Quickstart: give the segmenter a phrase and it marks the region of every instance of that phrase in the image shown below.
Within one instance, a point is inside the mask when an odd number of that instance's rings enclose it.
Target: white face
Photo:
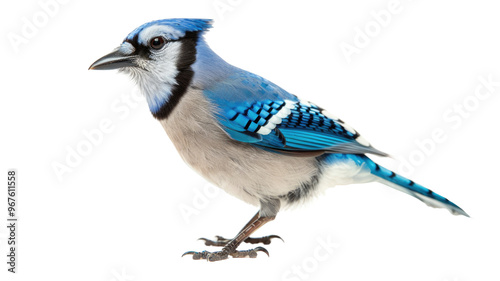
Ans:
[[[179,72],[177,65],[181,55],[183,41],[178,41],[184,34],[170,27],[154,25],[142,30],[138,36],[135,42],[123,42],[118,51],[126,55],[137,53],[134,57],[134,61],[137,67],[125,67],[120,69],[120,71],[129,74],[141,89],[147,100],[151,110],[157,110],[164,102],[168,100],[172,91],[172,87],[176,85],[176,77]]]
[[[167,19],[149,22],[138,27],[129,34],[119,48],[95,61],[89,68],[97,70],[118,70],[131,76],[138,85],[146,98],[151,111],[156,118],[161,119],[167,118],[183,96],[194,83],[197,55],[199,42],[204,43],[201,36],[205,30],[211,27],[211,21],[202,19]],[[206,45],[200,44],[202,49]]]

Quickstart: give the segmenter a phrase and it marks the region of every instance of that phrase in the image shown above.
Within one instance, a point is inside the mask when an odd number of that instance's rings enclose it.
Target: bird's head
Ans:
[[[117,69],[132,76],[133,80],[139,85],[148,102],[150,109],[155,116],[160,115],[162,110],[168,110],[165,105],[175,106],[174,101],[176,92],[185,91],[193,76],[192,64],[196,61],[197,47],[203,32],[211,27],[211,20],[201,19],[166,19],[151,22],[141,25],[129,34],[118,48],[94,62],[89,69],[104,70]]]

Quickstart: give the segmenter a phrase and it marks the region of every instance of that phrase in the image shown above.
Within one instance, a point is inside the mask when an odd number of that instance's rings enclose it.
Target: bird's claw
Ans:
[[[270,236],[266,236],[255,238],[249,237],[243,241],[246,243],[254,244],[261,243],[265,245],[269,245],[270,244],[272,239],[275,238],[279,238],[283,243],[284,241],[280,236],[276,235],[268,235]]]
[[[228,239],[226,239],[221,236],[214,236],[216,237],[216,241],[205,238],[201,238],[197,239],[200,240],[204,241],[205,245],[208,246],[218,246],[222,247],[226,245],[226,244],[231,241]]]
[[[256,258],[257,256],[259,251],[262,252],[264,252],[269,258],[269,253],[265,248],[261,247],[257,247],[254,249],[245,250],[239,251],[234,251],[236,252],[229,254],[234,258]]]
[[[234,251],[229,254],[225,251],[210,252],[206,251],[199,252],[191,251],[186,252],[181,256],[183,257],[187,255],[192,255],[193,260],[206,260],[212,262],[217,261],[224,260],[228,259],[229,255],[234,258],[256,258],[259,252],[264,252],[269,257],[269,252],[265,248],[261,247],[257,247],[253,249],[238,251]]]
[[[228,254],[226,252],[222,251],[214,252],[203,251],[201,252],[189,251],[185,253],[181,256],[183,257],[187,255],[192,255],[192,259],[195,260],[205,260],[213,262],[214,261],[224,260],[228,258]]]
[[[185,252],[182,256],[183,257],[187,255],[192,255],[192,259],[195,260],[207,259],[208,254],[210,254],[210,252],[206,251],[199,252],[191,251],[187,251],[189,252]]]

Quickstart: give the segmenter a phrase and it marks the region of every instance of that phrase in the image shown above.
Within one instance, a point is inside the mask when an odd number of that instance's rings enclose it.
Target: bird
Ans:
[[[211,183],[233,196],[260,209],[234,237],[229,239],[217,235],[215,240],[203,238],[205,245],[223,247],[218,251],[188,251],[182,256],[191,256],[195,260],[219,261],[231,258],[255,258],[261,251],[269,256],[269,252],[262,246],[247,250],[237,250],[241,243],[261,244],[268,245],[272,239],[281,237],[274,235],[259,237],[250,237],[254,232],[268,222],[273,221],[280,210],[307,202],[332,186],[374,182],[378,182],[410,195],[432,207],[445,208],[453,214],[470,217],[466,212],[446,198],[374,162],[368,155],[383,156],[389,155],[376,149],[354,129],[342,120],[322,107],[288,92],[265,78],[229,64],[211,49],[204,38],[205,33],[214,26],[211,19],[173,18],[152,21],[141,25],[128,34],[118,48],[95,61],[89,68],[93,70],[117,70],[130,76],[145,97],[152,115],[159,121],[181,157],[190,167]]]

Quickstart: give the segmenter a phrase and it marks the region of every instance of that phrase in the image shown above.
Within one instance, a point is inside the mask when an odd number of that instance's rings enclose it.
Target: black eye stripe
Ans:
[[[150,39],[146,43],[139,44],[138,39],[139,35],[137,34],[132,38],[128,38],[123,41],[130,43],[135,49],[133,54],[138,56],[143,59],[150,60],[153,53],[157,51],[150,46],[150,43],[153,38],[160,37],[156,36]],[[176,42],[190,41],[197,42],[198,37],[196,32],[187,32],[185,36],[174,40],[166,38],[162,36],[165,41],[165,45],[168,45],[169,43]]]
[[[165,41],[165,45],[172,42],[179,42],[184,40],[185,39],[190,39],[194,38],[192,34],[187,33],[186,36],[173,40],[175,39],[169,39],[162,36],[158,36],[154,37],[148,41],[146,45],[140,44],[138,42],[138,34],[133,37],[134,38],[128,39],[126,39],[122,42],[127,42],[131,44],[135,49],[136,51],[143,48],[148,48],[152,46],[150,44],[152,40],[158,37],[162,37]]]

